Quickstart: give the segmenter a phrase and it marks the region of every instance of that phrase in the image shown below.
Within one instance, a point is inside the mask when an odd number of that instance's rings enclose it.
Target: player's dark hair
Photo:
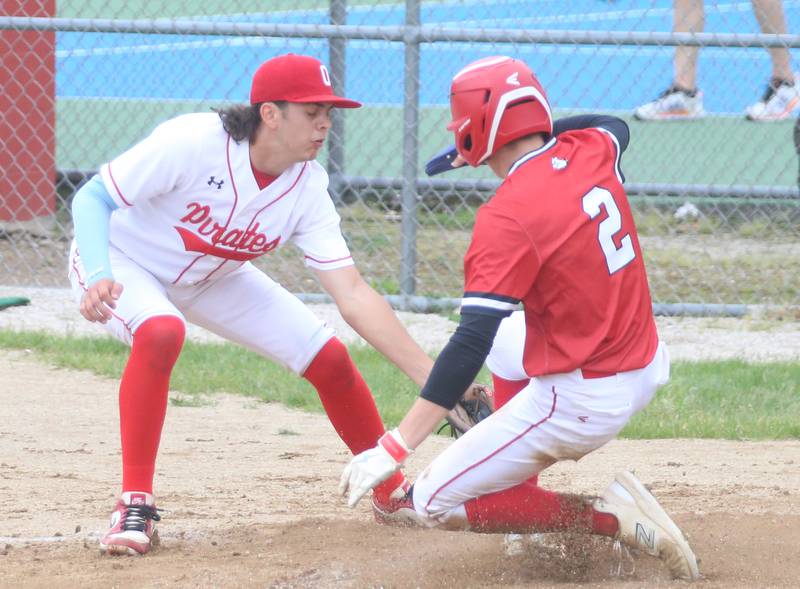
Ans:
[[[260,108],[263,103],[259,103],[251,105],[233,105],[228,107],[212,110],[217,113],[221,120],[225,130],[237,143],[243,140],[253,141],[257,130],[261,122]],[[274,102],[281,110],[285,110],[288,102],[284,101],[276,101]]]

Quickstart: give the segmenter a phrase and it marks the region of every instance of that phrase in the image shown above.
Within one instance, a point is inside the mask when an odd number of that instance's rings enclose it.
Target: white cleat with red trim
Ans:
[[[112,514],[110,528],[100,541],[100,550],[108,554],[117,555],[139,555],[147,553],[153,545],[157,544],[158,538],[154,522],[160,520],[155,504],[153,496],[147,492],[123,492]]]
[[[377,523],[385,525],[400,527],[426,527],[424,520],[416,511],[413,504],[412,493],[411,489],[406,481],[403,486],[399,487],[387,498],[382,498],[377,494],[373,493],[372,500],[372,505],[374,517]]]

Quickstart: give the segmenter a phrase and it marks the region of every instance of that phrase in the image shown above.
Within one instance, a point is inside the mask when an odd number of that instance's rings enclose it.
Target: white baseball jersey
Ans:
[[[320,269],[333,269],[351,265],[353,261],[340,229],[340,218],[327,191],[328,175],[316,161],[297,163],[285,171],[263,190],[259,189],[251,167],[248,141],[236,142],[225,131],[217,113],[199,113],[180,116],[158,126],[151,135],[101,168],[100,173],[107,190],[120,208],[111,216],[110,243],[166,285],[191,286],[227,275],[249,260],[268,253],[291,240],[304,252],[307,265]]]

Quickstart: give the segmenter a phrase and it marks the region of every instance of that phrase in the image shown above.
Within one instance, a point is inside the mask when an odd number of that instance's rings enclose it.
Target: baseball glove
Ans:
[[[446,422],[439,431],[449,427],[452,436],[458,438],[475,425],[490,415],[494,411],[493,396],[492,390],[485,385],[473,384],[471,388],[449,413],[446,417]]]

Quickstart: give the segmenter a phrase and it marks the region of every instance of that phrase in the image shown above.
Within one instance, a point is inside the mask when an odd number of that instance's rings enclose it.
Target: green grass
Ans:
[[[322,406],[314,389],[308,382],[279,366],[235,345],[223,344],[199,344],[187,341],[173,372],[171,383],[171,404],[178,406],[198,406],[213,403],[212,393],[224,392],[244,395],[263,402],[278,402],[286,406],[314,412],[322,412]],[[38,332],[15,332],[0,329],[0,348],[29,349],[46,362],[60,368],[88,370],[98,375],[118,379],[122,373],[130,349],[115,340],[103,337],[60,337]],[[351,355],[372,390],[386,423],[397,424],[419,391],[410,380],[374,350],[364,347],[351,347]]]
[[[620,437],[636,439],[675,438],[758,439],[800,439],[800,363],[749,364],[741,361],[718,362],[677,362],[672,366],[672,380],[659,391],[650,406],[632,420]],[[213,393],[224,392],[244,395],[263,402],[278,402],[287,406],[313,412],[322,412],[322,407],[314,390],[306,381],[248,351],[229,344],[199,344],[188,342],[175,368],[171,384],[171,403],[176,406],[189,407],[214,404]],[[0,331],[0,348],[30,349],[43,361],[61,368],[88,370],[99,375],[118,379],[128,355],[128,348],[109,338],[58,337],[40,333]],[[352,356],[374,394],[384,422],[390,427],[397,424],[418,394],[417,387],[371,347],[351,347]],[[484,382],[489,382],[486,371],[479,377]],[[287,429],[285,435],[295,434]]]
[[[707,438],[740,440],[745,439],[800,439],[800,364],[784,362],[761,364],[750,364],[740,361],[717,362],[678,362],[674,364],[670,382],[659,390],[648,408],[632,420],[623,432],[623,437],[636,438]]]

